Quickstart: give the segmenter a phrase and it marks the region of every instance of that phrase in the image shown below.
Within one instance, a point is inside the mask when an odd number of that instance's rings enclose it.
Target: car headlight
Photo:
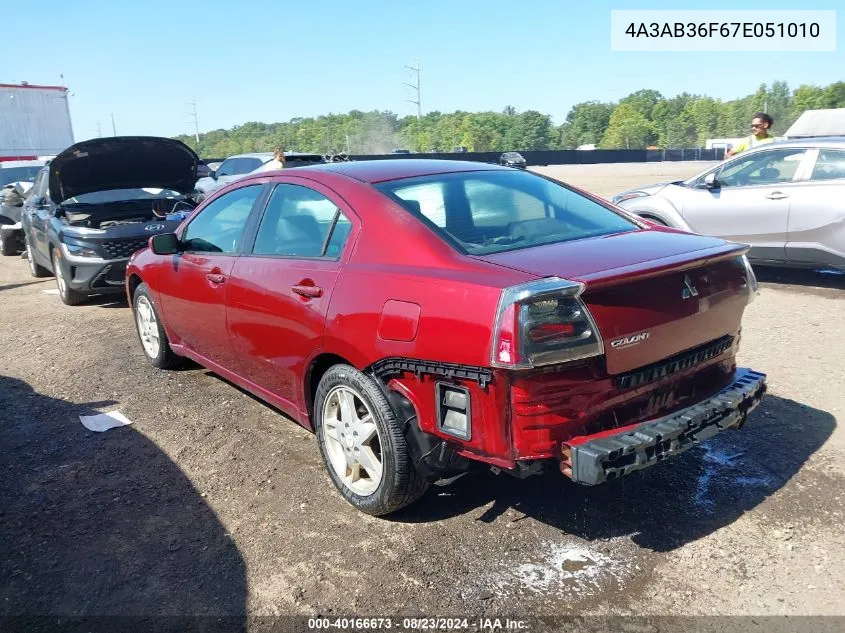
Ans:
[[[616,204],[626,200],[649,196],[651,194],[641,191],[632,191],[628,192],[624,192],[613,197],[613,203]]]
[[[87,246],[65,242],[62,245],[68,255],[75,257],[100,258],[100,256],[95,250]]]

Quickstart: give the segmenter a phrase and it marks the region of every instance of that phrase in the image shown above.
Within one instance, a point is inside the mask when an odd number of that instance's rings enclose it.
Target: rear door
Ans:
[[[179,237],[184,250],[172,257],[170,266],[161,271],[159,281],[160,305],[174,344],[181,344],[207,359],[237,373],[238,366],[229,343],[226,322],[226,299],[231,272],[242,246],[250,213],[265,192],[265,184],[251,184],[225,193],[210,202],[193,217]]]
[[[299,410],[304,410],[303,376],[308,363],[317,353],[321,345],[330,298],[358,221],[347,204],[331,190],[312,181],[287,177],[278,179],[264,210],[252,244],[236,263],[229,282],[227,315],[232,345],[241,362],[244,374],[250,381],[289,402]]]
[[[720,186],[712,190],[696,187],[690,188],[683,200],[682,216],[695,232],[718,237],[751,245],[750,257],[778,261],[785,261],[789,213],[793,180],[798,176],[807,152],[805,148],[782,148],[765,150],[739,156],[725,165],[715,173]]]
[[[787,258],[790,262],[822,266],[845,266],[845,149],[823,149],[810,150],[813,161],[808,179],[792,186],[788,227]]]

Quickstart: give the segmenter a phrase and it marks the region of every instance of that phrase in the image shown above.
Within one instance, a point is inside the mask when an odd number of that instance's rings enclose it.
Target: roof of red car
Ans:
[[[497,165],[468,161],[425,159],[385,159],[383,160],[373,160],[330,163],[320,165],[297,168],[297,172],[308,170],[330,171],[348,176],[367,183],[375,183],[405,178],[455,172],[495,170],[508,169]]]

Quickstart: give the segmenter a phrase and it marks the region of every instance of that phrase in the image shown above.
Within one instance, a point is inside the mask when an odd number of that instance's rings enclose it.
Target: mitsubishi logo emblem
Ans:
[[[698,296],[698,291],[692,282],[689,276],[685,274],[684,279],[684,283],[685,287],[682,291],[682,299],[687,299]]]

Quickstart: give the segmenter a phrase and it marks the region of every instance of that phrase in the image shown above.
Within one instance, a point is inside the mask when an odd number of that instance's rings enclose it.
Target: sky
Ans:
[[[415,91],[402,83],[415,83],[415,74],[403,66],[420,63],[421,108],[425,111],[500,111],[509,104],[519,111],[533,109],[549,115],[560,125],[573,104],[587,100],[615,101],[638,89],[653,88],[670,97],[684,91],[728,100],[754,92],[760,84],[785,79],[792,89],[802,84],[824,85],[845,79],[845,12],[839,1],[818,0],[806,9],[837,9],[837,51],[820,53],[702,52],[612,52],[610,45],[610,9],[677,9],[678,2],[569,1],[431,0],[424,2],[261,0],[238,4],[230,0],[118,2],[97,0],[17,2],[17,10],[4,12],[3,33],[28,33],[33,45],[5,47],[0,63],[0,83],[60,84],[71,89],[70,106],[76,141],[112,133],[112,114],[117,133],[171,136],[195,131],[191,103],[195,101],[200,133],[256,120],[269,123],[352,110],[390,110],[402,116],[416,113]],[[683,5],[690,9],[755,9],[764,22],[767,9],[796,9],[794,1],[710,0]]]

